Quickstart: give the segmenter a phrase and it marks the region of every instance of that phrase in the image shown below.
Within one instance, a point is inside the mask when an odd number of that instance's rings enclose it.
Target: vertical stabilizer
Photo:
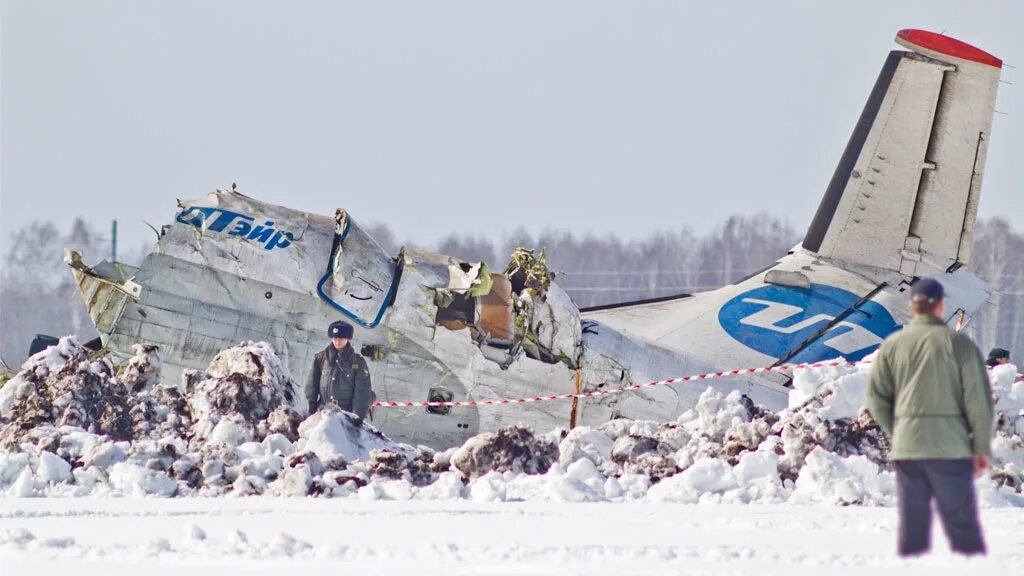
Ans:
[[[886,60],[804,240],[804,248],[827,258],[894,271],[910,277],[943,272],[968,264],[986,154],[1002,61],[986,52],[952,38],[920,30],[900,30],[895,40],[911,51],[892,51]]]

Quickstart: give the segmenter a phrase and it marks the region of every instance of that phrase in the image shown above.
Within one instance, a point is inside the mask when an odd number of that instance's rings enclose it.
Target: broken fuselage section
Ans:
[[[137,341],[159,345],[164,361],[164,380],[177,382],[186,370],[203,370],[218,350],[245,340],[270,341],[300,384],[305,382],[315,354],[327,345],[326,328],[334,320],[345,319],[357,327],[353,344],[367,359],[377,400],[393,402],[508,399],[616,388],[710,366],[683,353],[631,338],[596,322],[582,320],[579,309],[548,270],[543,253],[518,248],[500,273],[481,262],[466,262],[446,255],[406,248],[393,258],[342,209],[332,218],[259,202],[233,191],[217,191],[198,200],[181,202],[173,223],[163,228],[157,246],[137,269],[107,262],[90,268],[72,251],[67,257],[107,351],[126,358]],[[372,421],[393,439],[441,447],[456,444],[479,432],[521,422],[543,430],[572,424],[599,423],[615,417],[669,419],[694,403],[701,390],[666,386],[632,394],[523,405],[377,409]],[[722,382],[775,405],[785,401],[783,389],[769,380]]]

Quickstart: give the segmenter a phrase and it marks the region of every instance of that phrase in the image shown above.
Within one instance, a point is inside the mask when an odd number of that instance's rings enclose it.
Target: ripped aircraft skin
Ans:
[[[834,358],[861,359],[907,320],[908,287],[920,277],[938,277],[946,287],[949,322],[970,318],[995,298],[992,289],[967,271],[1001,61],[982,51],[942,35],[905,29],[896,38],[908,51],[891,51],[803,242],[763,272],[711,292],[580,310],[552,278],[541,254],[518,249],[502,272],[437,253],[408,249],[388,255],[344,209],[331,218],[264,203],[232,191],[217,191],[197,200],[179,201],[179,210],[139,269],[106,262],[91,269],[70,251],[67,257],[107,351],[127,358],[136,341],[158,344],[164,359],[164,378],[173,381],[187,369],[203,370],[217,351],[243,340],[270,341],[300,383],[305,381],[315,353],[326,346],[326,328],[333,320],[346,319],[356,326],[354,345],[367,359],[378,401],[506,399],[609,389],[681,375]],[[525,405],[385,409],[372,413],[373,423],[395,440],[438,447],[455,446],[474,434],[520,423],[540,429],[600,424],[616,417],[668,421],[694,405],[706,384],[685,383],[568,402],[538,402]],[[724,391],[737,390],[776,410],[787,405],[786,376],[778,374],[714,380],[709,384]]]

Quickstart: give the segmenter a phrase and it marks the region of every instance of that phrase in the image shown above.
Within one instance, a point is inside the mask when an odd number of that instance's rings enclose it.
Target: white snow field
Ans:
[[[249,497],[210,499],[49,498],[0,500],[0,565],[4,574],[146,575],[310,574],[314,573],[456,575],[501,574],[736,574],[749,575],[1020,574],[1024,567],[1024,512],[1011,508],[982,510],[990,551],[986,558],[952,557],[938,528],[934,532],[935,553],[921,559],[901,560],[895,556],[895,509],[876,507],[638,503],[486,503],[459,501],[372,502],[347,499]]]
[[[888,441],[862,407],[870,364],[797,370],[788,409],[772,413],[739,394],[706,389],[695,406],[670,423],[617,419],[598,427],[533,431],[518,425],[472,437],[462,445],[441,451],[393,442],[370,425],[332,406],[308,416],[304,397],[267,343],[245,343],[221,351],[206,370],[189,372],[180,385],[159,381],[159,350],[139,344],[128,364],[118,367],[108,358],[94,358],[71,338],[32,357],[0,391],[0,574],[132,574],[281,573],[315,569],[376,574],[888,574],[961,574],[979,570],[1024,574],[1024,384],[1010,364],[991,371],[996,414],[992,473],[976,482],[991,555],[973,560],[951,556],[936,525],[931,556],[907,561],[895,557],[895,479],[887,461]]]

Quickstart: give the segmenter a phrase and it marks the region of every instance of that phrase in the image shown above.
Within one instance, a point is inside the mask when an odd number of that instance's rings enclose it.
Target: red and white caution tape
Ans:
[[[539,396],[511,399],[497,399],[457,401],[395,402],[376,402],[371,406],[383,408],[443,407],[483,406],[513,404],[523,404],[544,401],[595,397],[620,393],[676,383],[705,380],[730,376],[762,374],[791,371],[796,369],[826,367],[853,366],[870,362],[866,361],[854,362],[832,360],[814,363],[786,364],[775,366],[724,371],[673,378],[618,388],[547,396]]]
[[[442,407],[484,406],[496,405],[523,404],[544,401],[595,397],[621,393],[676,383],[713,379],[731,376],[788,372],[796,369],[845,366],[850,367],[862,364],[868,364],[872,360],[864,360],[855,362],[830,360],[814,363],[786,364],[774,366],[723,371],[667,379],[613,389],[545,396],[539,396],[511,399],[500,399],[456,401],[398,402],[374,402],[372,407],[389,408]],[[1024,380],[1024,374],[1017,374],[1017,380]]]

